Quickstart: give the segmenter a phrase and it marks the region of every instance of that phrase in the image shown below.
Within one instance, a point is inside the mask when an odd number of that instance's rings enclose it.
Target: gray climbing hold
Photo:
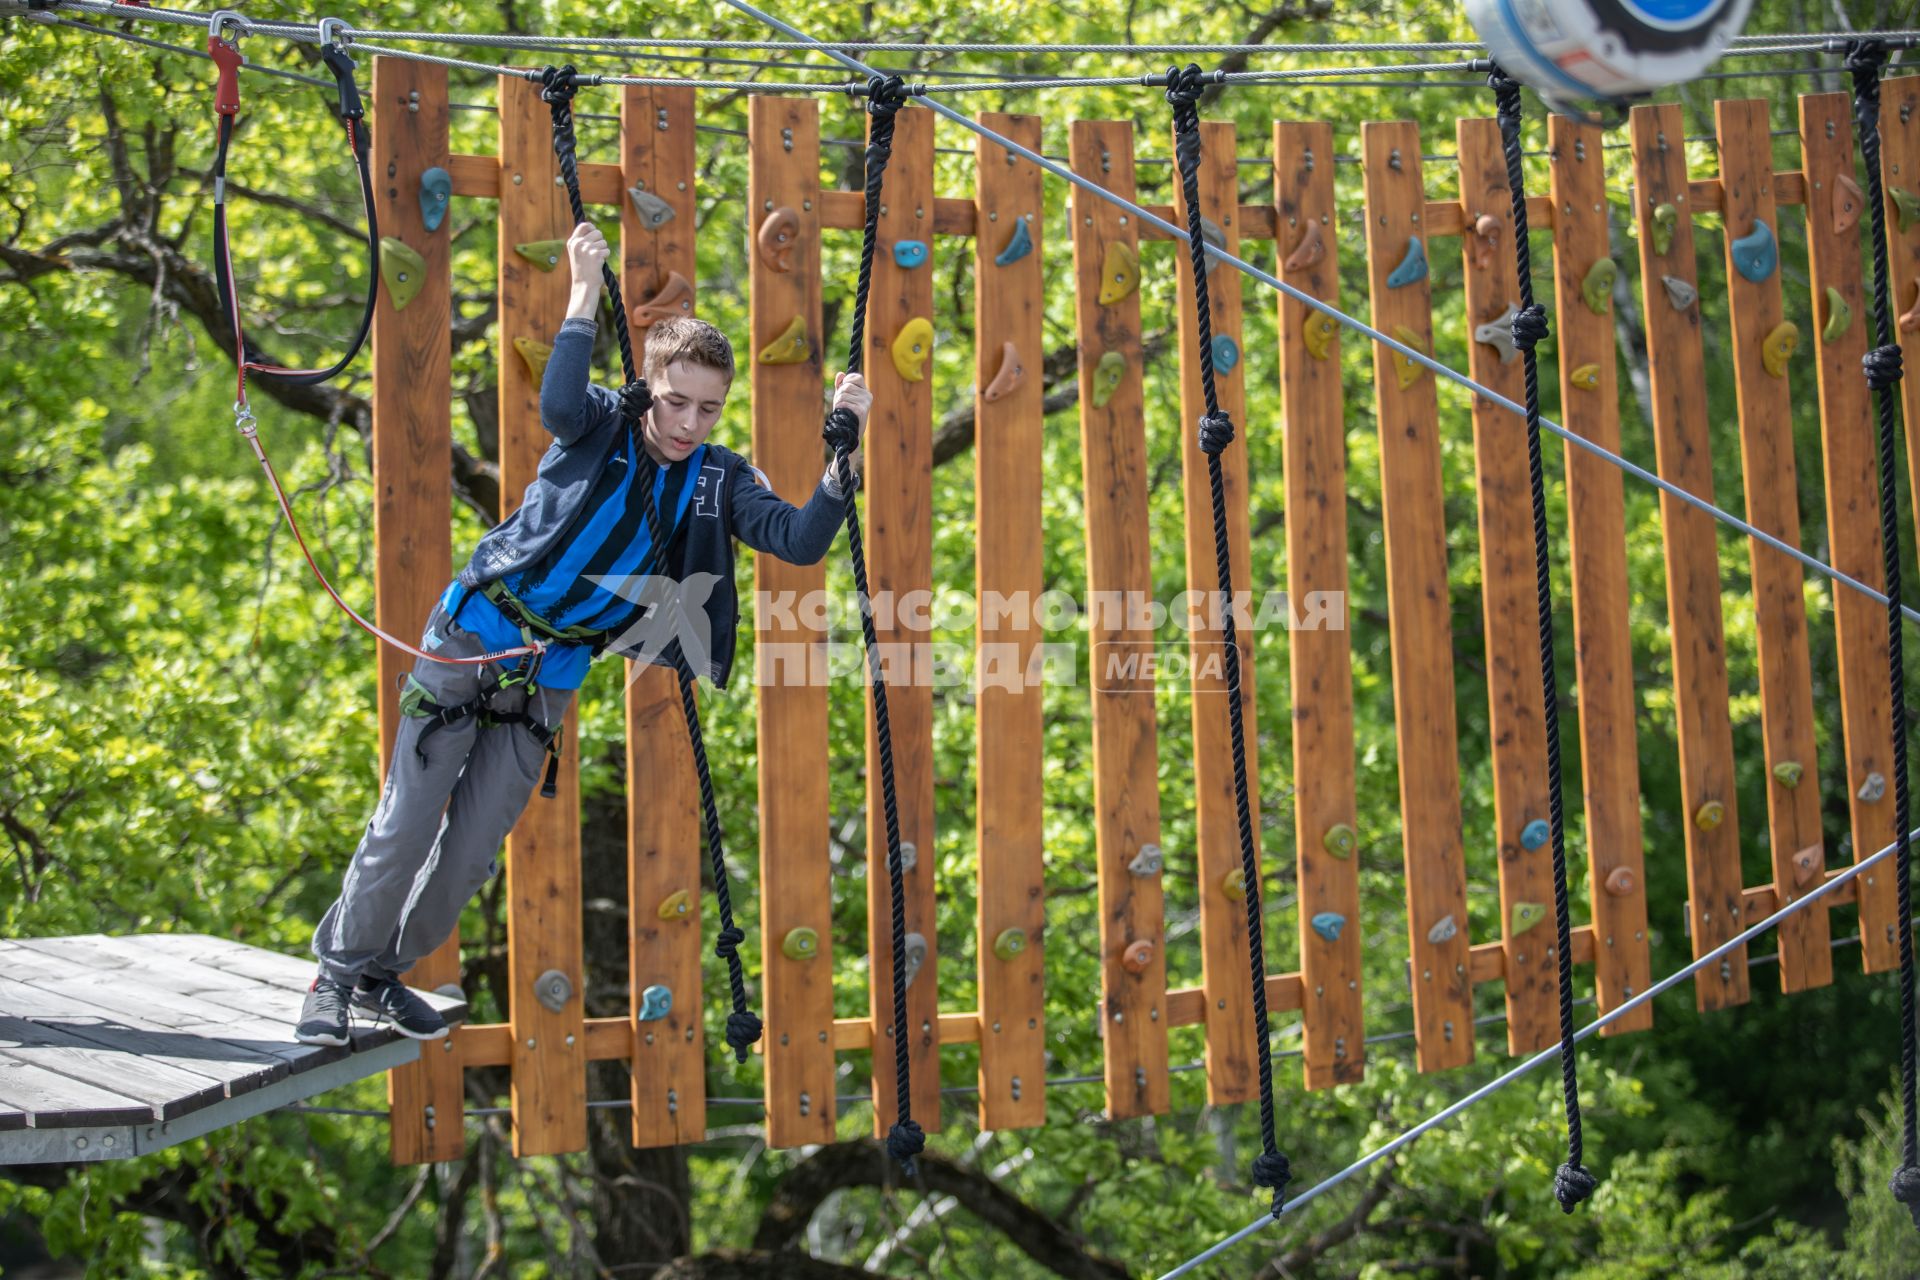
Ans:
[[[1520,353],[1514,343],[1513,323],[1518,313],[1518,307],[1510,302],[1501,316],[1477,327],[1474,333],[1474,341],[1495,347],[1500,353],[1502,364],[1508,364],[1519,358]]]
[[[628,193],[643,226],[650,231],[655,230],[675,218],[675,210],[666,200],[637,186],[629,189]]]
[[[1698,289],[1691,283],[1673,275],[1665,275],[1661,278],[1670,304],[1676,311],[1685,311],[1694,305],[1698,298]]]
[[[1211,219],[1202,214],[1201,222],[1203,242],[1223,252],[1226,250],[1226,237],[1223,229]],[[1212,275],[1220,265],[1219,258],[1209,254],[1205,258],[1207,274]]]
[[[1136,876],[1146,876],[1159,874],[1163,866],[1163,855],[1160,845],[1149,843],[1141,846],[1136,856],[1128,865],[1129,872]]]
[[[1428,942],[1435,945],[1443,944],[1457,936],[1458,929],[1452,914],[1444,916],[1428,930],[1427,937]]]
[[[909,986],[913,983],[926,959],[928,947],[925,937],[919,933],[908,933],[905,937],[905,944],[903,960],[905,984]]]

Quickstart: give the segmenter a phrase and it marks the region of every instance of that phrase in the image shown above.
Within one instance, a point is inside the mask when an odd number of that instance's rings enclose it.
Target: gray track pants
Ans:
[[[497,869],[496,853],[527,805],[546,768],[547,753],[523,724],[479,727],[472,716],[435,730],[426,741],[427,763],[423,766],[416,748],[431,720],[411,716],[402,718],[380,802],[345,873],[340,896],[323,917],[311,945],[323,973],[349,986],[363,974],[397,979],[454,933],[463,908]],[[500,674],[497,666],[457,665],[418,658],[411,675],[443,708],[469,703]],[[523,686],[497,693],[492,706],[501,711],[527,710],[556,731],[575,691],[535,687],[530,694]],[[475,656],[488,650],[436,605],[428,620],[421,648],[450,656]]]

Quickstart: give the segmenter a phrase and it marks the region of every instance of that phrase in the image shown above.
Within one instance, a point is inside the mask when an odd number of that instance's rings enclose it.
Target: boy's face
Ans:
[[[722,412],[731,381],[723,371],[680,360],[669,365],[661,376],[650,384],[654,402],[645,422],[645,438],[649,454],[666,466],[685,459],[706,440]]]

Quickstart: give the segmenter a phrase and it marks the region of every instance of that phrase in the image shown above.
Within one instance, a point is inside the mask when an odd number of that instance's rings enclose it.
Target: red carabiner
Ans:
[[[228,116],[237,115],[240,108],[239,69],[245,63],[237,45],[220,36],[222,28],[229,20],[241,31],[247,30],[244,20],[230,11],[221,10],[215,13],[210,20],[207,50],[219,71],[216,93],[216,113]]]

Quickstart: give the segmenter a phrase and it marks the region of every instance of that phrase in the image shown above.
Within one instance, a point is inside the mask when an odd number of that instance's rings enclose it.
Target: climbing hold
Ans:
[[[1387,276],[1388,288],[1400,288],[1425,279],[1428,273],[1428,264],[1423,242],[1417,237],[1410,237],[1408,249],[1401,263]]]
[[[1451,940],[1457,935],[1458,930],[1453,916],[1449,914],[1444,916],[1428,930],[1426,937],[1430,944],[1439,945]]]
[[[1147,843],[1142,845],[1136,855],[1128,864],[1129,873],[1136,876],[1147,876],[1159,874],[1163,867],[1163,854],[1160,846],[1153,843]]]
[[[1532,902],[1521,901],[1513,904],[1511,909],[1509,937],[1516,936],[1525,932],[1541,922],[1545,917],[1546,909],[1543,904]]]
[[[1216,373],[1222,376],[1229,374],[1236,366],[1240,357],[1239,349],[1232,337],[1223,334],[1213,337],[1211,345],[1211,356]]]
[[[1797,348],[1799,337],[1798,327],[1790,321],[1783,321],[1772,330],[1763,341],[1762,348],[1763,368],[1773,377],[1782,378],[1786,375],[1788,363]]]
[[[666,200],[636,185],[627,190],[643,228],[653,231],[675,218],[675,209]]]
[[[1670,252],[1678,220],[1677,206],[1669,202],[1663,202],[1655,207],[1651,215],[1650,241],[1655,254],[1663,256]]]
[[[1600,369],[1599,364],[1587,363],[1576,367],[1568,377],[1574,388],[1591,391],[1599,389]]]
[[[1010,961],[1024,951],[1027,939],[1023,930],[1016,928],[1009,928],[1001,932],[996,938],[992,946],[993,954],[1002,961]]]
[[[1828,317],[1822,330],[1823,340],[1830,343],[1838,340],[1845,335],[1851,325],[1852,315],[1851,308],[1839,291],[1833,285],[1826,288],[1826,298],[1828,306]]]
[[[1209,217],[1202,215],[1201,222],[1203,243],[1224,252],[1226,248],[1226,237],[1223,229]],[[1221,259],[1209,253],[1205,258],[1207,274],[1211,275],[1218,269]]]
[[[419,202],[424,228],[431,232],[439,228],[449,207],[452,185],[450,173],[446,169],[436,166],[423,171],[420,179]]]
[[[1723,823],[1725,816],[1725,808],[1720,801],[1707,801],[1699,807],[1694,816],[1695,825],[1702,831],[1712,831]]]
[[[1223,895],[1234,901],[1244,901],[1246,896],[1246,882],[1243,868],[1235,868],[1221,877],[1220,886]]]
[[[573,985],[568,975],[559,969],[550,969],[540,974],[534,981],[534,994],[537,1001],[551,1012],[562,1012],[574,993]]]
[[[565,250],[565,241],[555,239],[523,243],[515,246],[516,253],[544,272],[551,272],[555,270]]]
[[[1731,248],[1734,264],[1740,275],[1754,283],[1764,282],[1772,275],[1777,265],[1778,250],[1773,231],[1765,221],[1755,219],[1752,232],[1732,241]]]
[[[1898,228],[1904,234],[1920,216],[1920,198],[1902,188],[1892,187],[1887,190],[1896,205]]]
[[[811,928],[802,926],[791,929],[784,937],[781,948],[783,955],[792,960],[801,961],[812,959],[818,952],[818,937],[816,931]]]
[[[1617,897],[1626,896],[1632,892],[1635,886],[1635,875],[1629,867],[1621,866],[1613,869],[1608,875],[1604,883],[1605,890],[1610,894]]]
[[[895,242],[893,249],[893,255],[896,265],[904,269],[918,268],[926,262],[928,255],[928,247],[925,242],[917,240],[903,240]]]
[[[381,237],[380,274],[386,285],[390,301],[396,311],[403,309],[419,292],[425,283],[426,269],[424,259],[419,253],[399,239],[392,237]]]
[[[1795,852],[1791,858],[1795,887],[1805,886],[1823,869],[1824,857],[1824,847],[1816,844]]]
[[[1305,229],[1296,245],[1285,261],[1285,268],[1289,271],[1305,270],[1319,263],[1325,257],[1325,244],[1318,220],[1309,219]]]
[[[1903,332],[1912,332],[1920,328],[1920,280],[1915,280],[1915,301],[1912,307],[1898,318],[1898,328]]]
[[[995,265],[1006,266],[1027,256],[1032,250],[1032,241],[1026,218],[1015,218],[1013,229],[1006,244],[995,257]]]
[[[1773,776],[1780,784],[1789,789],[1796,788],[1804,775],[1803,767],[1797,761],[1782,761],[1773,766],[1772,771]]]
[[[1838,175],[1831,196],[1832,228],[1835,234],[1842,234],[1856,225],[1864,207],[1865,196],[1850,176]]]
[[[1153,942],[1143,939],[1132,942],[1126,947],[1122,957],[1122,963],[1127,972],[1137,975],[1143,973],[1153,961],[1155,951]]]
[[[1493,346],[1500,352],[1501,362],[1507,364],[1519,358],[1519,352],[1514,342],[1513,323],[1518,313],[1518,307],[1510,302],[1503,313],[1495,319],[1477,327],[1474,333],[1474,341]]]
[[[902,378],[911,382],[924,381],[924,365],[933,348],[933,329],[929,319],[917,316],[906,323],[892,342],[890,352],[893,365]]]
[[[1501,225],[1500,219],[1492,213],[1482,213],[1475,219],[1473,227],[1473,251],[1475,268],[1483,270],[1491,266]]]
[[[1015,343],[1006,340],[1003,344],[1001,361],[997,372],[982,393],[982,399],[988,403],[997,402],[1024,382],[1024,366],[1020,363]]]
[[[1886,791],[1886,780],[1883,774],[1876,772],[1870,772],[1858,791],[1856,796],[1865,803],[1873,803],[1882,799]]]
[[[689,913],[691,905],[690,894],[686,889],[674,891],[662,900],[657,909],[658,919],[671,920],[684,917]]]
[[[512,343],[525,362],[536,388],[541,384],[544,372],[553,350],[552,346],[524,337],[515,337]]]
[[[641,1007],[636,1019],[643,1022],[664,1019],[672,1008],[672,996],[670,988],[664,985],[654,984],[645,988],[642,994]]]
[[[1676,311],[1684,311],[1693,306],[1699,296],[1696,286],[1681,278],[1666,274],[1661,279],[1670,304]]]
[[[1314,915],[1311,920],[1311,926],[1318,935],[1329,942],[1337,941],[1345,924],[1345,917],[1341,914],[1333,912],[1322,912]]]
[[[667,281],[657,293],[632,309],[631,322],[634,327],[648,327],[663,320],[692,315],[694,300],[693,285],[682,275],[676,271],[669,273]]]
[[[1338,330],[1338,324],[1332,317],[1315,309],[1307,316],[1303,332],[1303,342],[1310,357],[1323,361],[1329,359],[1333,342]]]
[[[1400,351],[1394,350],[1392,354],[1399,387],[1403,392],[1418,382],[1425,372],[1425,368]],[[1422,346],[1419,335],[1407,326],[1396,326],[1395,334],[1404,344],[1417,350]]]
[[[758,357],[760,363],[772,365],[787,365],[801,363],[810,358],[812,350],[803,317],[796,316],[775,340],[760,351]]]
[[[1104,407],[1110,401],[1120,384],[1125,368],[1125,359],[1118,351],[1108,351],[1101,356],[1092,374],[1092,401],[1095,408]]]
[[[792,271],[794,251],[797,247],[800,224],[798,214],[790,207],[783,206],[768,213],[762,222],[756,236],[757,249],[763,263],[774,272],[786,273]]]
[[[1343,823],[1330,826],[1323,835],[1321,844],[1326,851],[1336,857],[1343,858],[1351,857],[1357,847],[1357,834],[1351,826]]]
[[[926,959],[928,948],[924,935],[914,932],[905,935],[903,957],[904,981],[909,987],[918,975]]]
[[[1129,245],[1115,240],[1107,245],[1103,261],[1098,301],[1103,305],[1112,305],[1131,295],[1137,287],[1139,278],[1137,252]]]
[[[1530,851],[1539,849],[1547,843],[1551,833],[1549,825],[1545,819],[1534,819],[1525,825],[1520,836],[1522,847]]]
[[[1605,315],[1610,305],[1613,286],[1617,277],[1617,264],[1611,257],[1604,257],[1595,261],[1586,273],[1581,286],[1582,298],[1589,310],[1597,315]]]

